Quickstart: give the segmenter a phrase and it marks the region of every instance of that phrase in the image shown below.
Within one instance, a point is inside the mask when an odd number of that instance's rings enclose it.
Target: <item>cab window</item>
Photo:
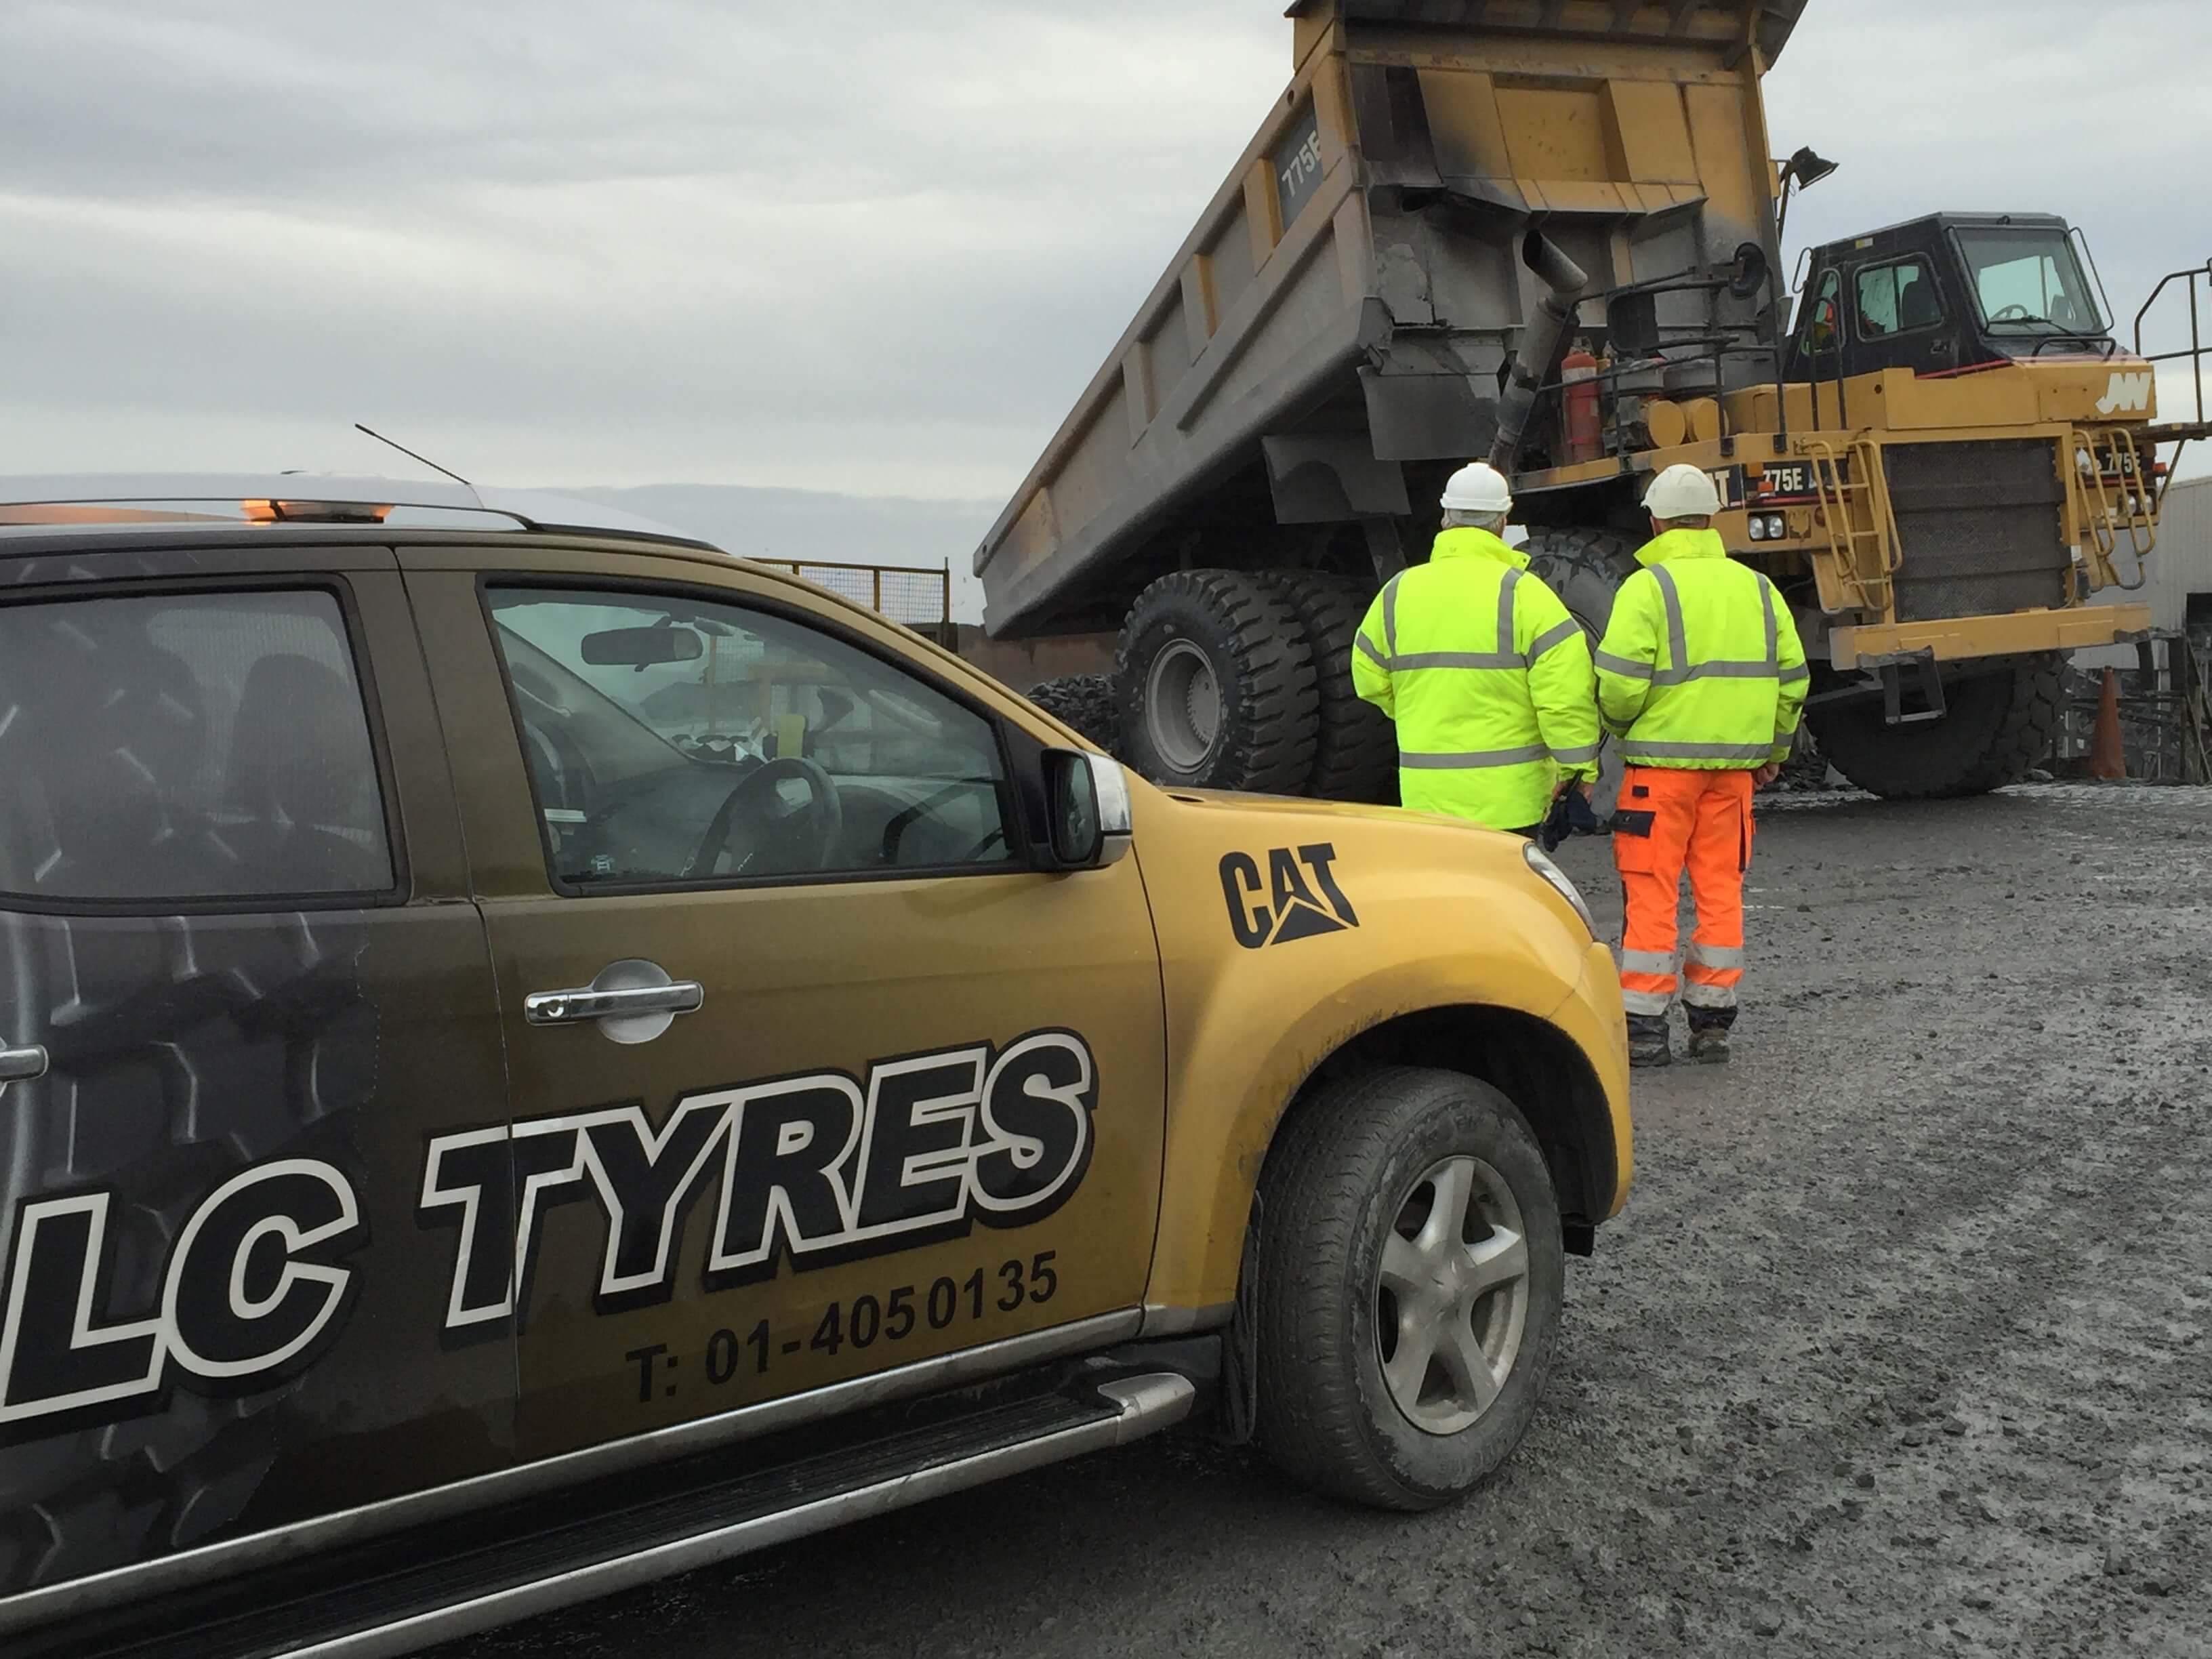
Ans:
[[[157,907],[180,901],[363,896],[392,890],[395,873],[366,712],[337,597],[317,590],[100,596],[0,606],[0,890],[19,897]]]
[[[1858,337],[1870,341],[1941,325],[1943,314],[1930,268],[1926,260],[1917,258],[1860,270],[1855,276]]]
[[[1833,350],[1840,344],[1838,313],[1841,276],[1833,270],[1824,272],[1804,305],[1804,319],[1802,329],[1802,349],[1819,354]]]
[[[2102,313],[2065,233],[2052,229],[2021,228],[1978,228],[1959,229],[1956,239],[1970,270],[1984,321],[1993,328],[2027,335],[2057,333],[2098,334],[2104,329]]]
[[[555,884],[568,891],[1006,867],[1012,857],[1001,753],[991,722],[922,680],[824,631],[780,615],[697,598],[511,587],[490,592],[490,613],[517,716]]]

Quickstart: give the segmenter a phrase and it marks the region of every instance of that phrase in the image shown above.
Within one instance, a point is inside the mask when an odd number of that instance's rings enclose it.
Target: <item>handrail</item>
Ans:
[[[2193,362],[2196,421],[2201,424],[2205,419],[2203,362],[2207,350],[2203,340],[2197,278],[2212,279],[2212,258],[2203,265],[2170,273],[2160,280],[2136,316],[2133,336],[2135,356],[2151,364],[2186,359]],[[2171,285],[2179,281],[2187,283],[2190,324],[2190,345],[2184,349],[2154,355],[2143,351],[2143,322]]]

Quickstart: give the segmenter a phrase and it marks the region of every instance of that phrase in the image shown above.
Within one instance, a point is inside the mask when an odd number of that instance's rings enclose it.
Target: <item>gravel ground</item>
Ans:
[[[1912,809],[1843,795],[1768,799],[1751,881],[1751,973],[1735,1065],[1638,1075],[1638,1184],[1594,1261],[1571,1264],[1565,1337],[1545,1408],[1508,1468],[1463,1505],[1413,1520],[1352,1512],[1292,1491],[1250,1455],[1182,1434],[1046,1471],[447,1650],[441,1659],[528,1656],[1140,1656],[1920,1654],[2212,1654],[2212,1346],[2203,1339],[2211,1279],[2212,792],[2057,787]],[[1611,924],[1619,914],[1603,842],[1573,842],[1565,856]]]

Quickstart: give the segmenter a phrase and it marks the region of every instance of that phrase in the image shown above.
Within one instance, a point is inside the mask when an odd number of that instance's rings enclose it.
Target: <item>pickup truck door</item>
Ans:
[[[497,1007],[482,923],[467,896],[458,824],[419,649],[392,552],[380,546],[292,547],[258,538],[254,548],[92,552],[24,566],[0,605],[0,1598],[501,1469],[513,1455],[514,1356],[508,1338],[459,1346],[441,1340],[443,1238],[416,1223],[423,1143],[438,1129],[504,1114]]]
[[[538,1455],[668,1426],[1016,1338],[1066,1348],[1133,1328],[1154,1235],[1164,1124],[1164,1028],[1157,946],[1136,860],[1070,875],[1030,870],[1008,779],[1007,732],[975,688],[917,660],[891,628],[723,561],[631,554],[612,580],[606,553],[532,548],[519,564],[471,549],[402,550],[457,773],[475,884],[495,959],[511,1076],[510,1144],[520,1197],[514,1242],[476,1232],[456,1316],[518,1328],[523,1444]],[[470,1163],[501,1130],[453,1142],[453,1214],[470,1203]]]

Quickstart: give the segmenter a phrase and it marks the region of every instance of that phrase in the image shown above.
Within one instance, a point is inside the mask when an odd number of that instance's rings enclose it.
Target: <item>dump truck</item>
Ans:
[[[2149,625],[2146,607],[2086,604],[2094,590],[2136,586],[2155,540],[2164,446],[2205,434],[2203,419],[2160,422],[2153,362],[2119,343],[2082,236],[2048,215],[1945,214],[1811,250],[1794,317],[1781,245],[1790,196],[1834,169],[1809,148],[1772,161],[1760,88],[1805,9],[1804,0],[1299,0],[1290,84],[974,557],[994,635],[1115,630],[1118,750],[1158,782],[1387,802],[1396,787],[1392,733],[1350,684],[1352,632],[1379,583],[1427,554],[1444,477],[1480,457],[1511,473],[1534,568],[1595,634],[1648,527],[1638,504],[1650,474],[1680,461],[1707,468],[1722,489],[1728,546],[1778,583],[1815,665],[1807,720],[1823,755],[1859,786],[1897,798],[1974,794],[2014,781],[2044,756],[2060,716],[2063,654],[2129,638]]]

